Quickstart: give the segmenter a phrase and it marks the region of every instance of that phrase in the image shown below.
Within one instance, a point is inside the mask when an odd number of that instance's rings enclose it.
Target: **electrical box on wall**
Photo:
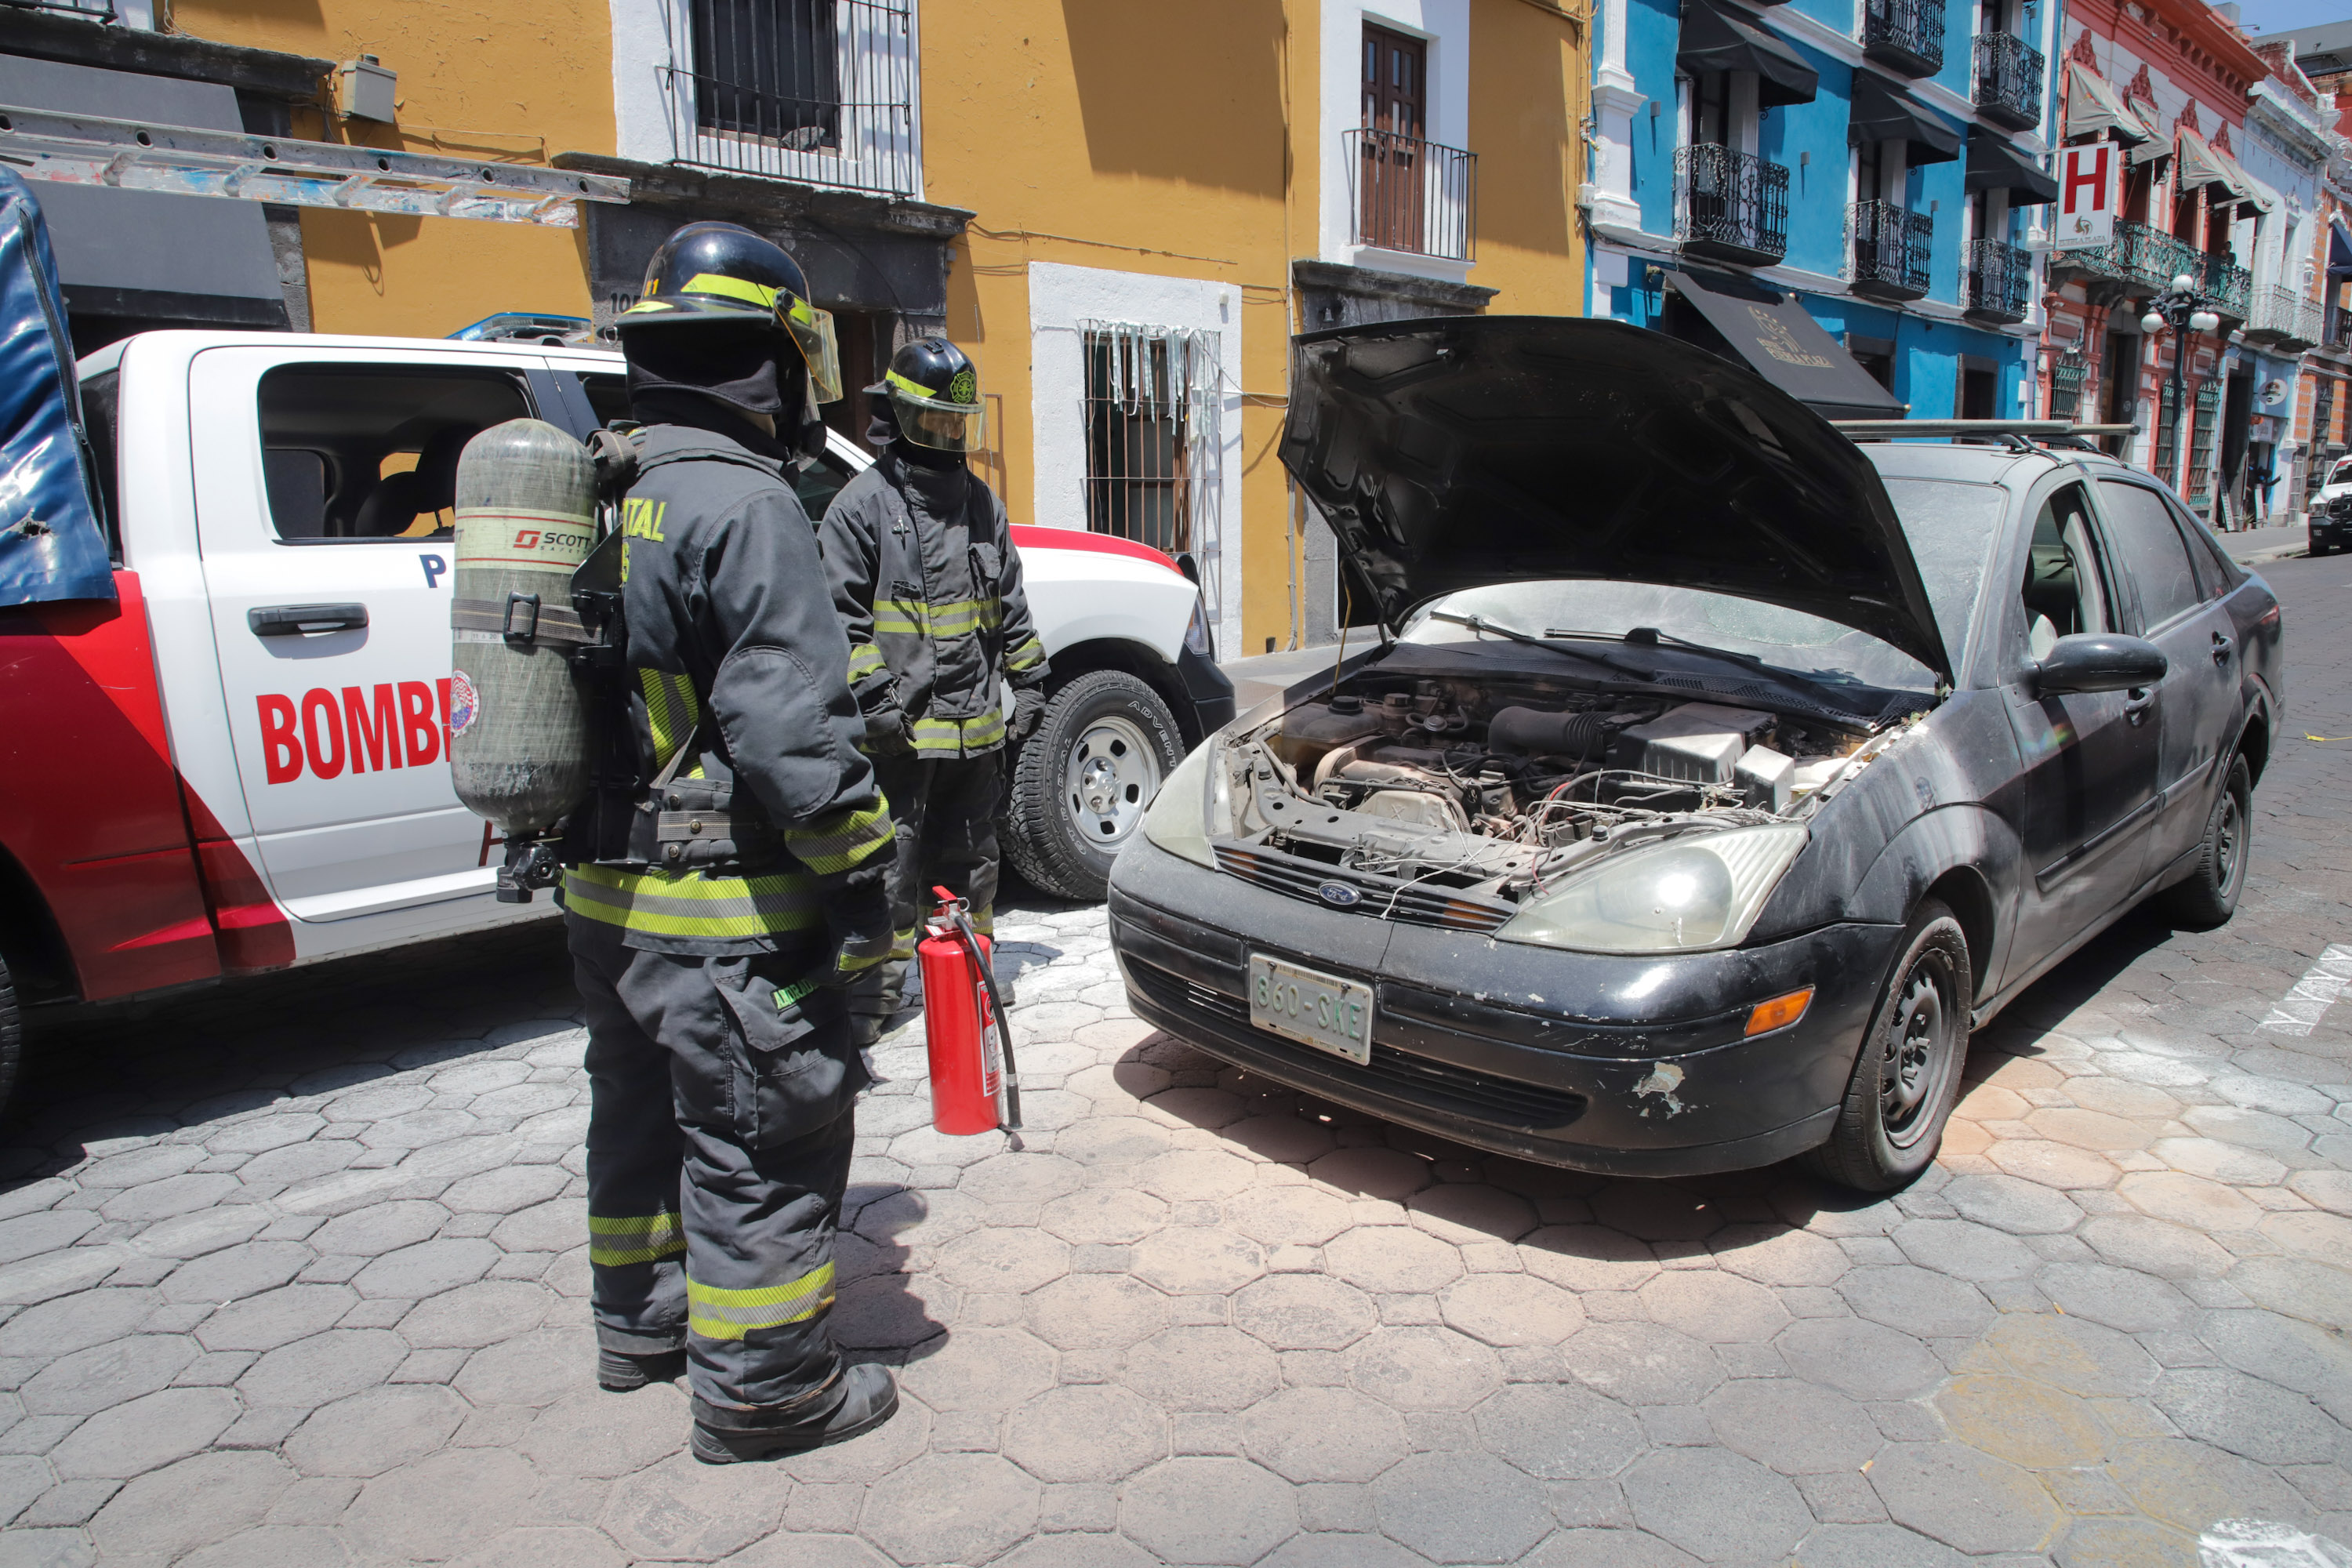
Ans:
[[[339,66],[335,74],[337,112],[343,117],[391,123],[396,120],[396,72],[381,65],[375,56],[364,55]]]

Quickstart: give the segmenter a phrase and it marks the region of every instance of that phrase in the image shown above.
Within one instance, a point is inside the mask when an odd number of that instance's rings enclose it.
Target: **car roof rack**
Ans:
[[[2082,447],[2092,437],[2133,433],[2137,426],[2127,424],[2078,424],[2059,420],[2003,420],[1995,419],[1906,420],[1832,421],[1834,427],[1856,442],[1901,439],[1998,440],[2022,453],[2035,451],[2049,446]]]

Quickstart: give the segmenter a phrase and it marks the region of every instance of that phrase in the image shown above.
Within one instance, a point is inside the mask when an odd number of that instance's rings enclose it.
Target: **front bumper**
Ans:
[[[1109,900],[1111,941],[1135,1012],[1225,1061],[1324,1099],[1485,1149],[1553,1165],[1618,1174],[1675,1175],[1763,1166],[1817,1145],[1829,1134],[1857,1050],[1901,928],[1843,924],[1765,946],[1678,956],[1606,956],[1556,951],[1327,910],[1186,862],[1138,837],[1115,864]],[[1370,1062],[1364,1067],[1252,1026],[1245,973],[1252,952],[1370,984],[1376,1002]],[[1750,1038],[1741,1031],[1754,1004],[1811,984],[1816,994],[1797,1025]]]

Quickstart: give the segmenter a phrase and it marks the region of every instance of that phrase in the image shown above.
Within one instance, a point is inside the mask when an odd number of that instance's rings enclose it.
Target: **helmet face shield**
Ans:
[[[815,400],[820,403],[838,401],[844,395],[837,342],[834,321],[830,312],[814,308],[806,301],[784,294],[776,300],[777,320],[794,342],[807,366]]]
[[[943,392],[966,394],[966,400],[950,400],[894,371],[886,374],[884,383],[902,436],[912,443],[933,449],[966,454],[984,449],[984,413],[977,394],[976,380],[965,370]]]

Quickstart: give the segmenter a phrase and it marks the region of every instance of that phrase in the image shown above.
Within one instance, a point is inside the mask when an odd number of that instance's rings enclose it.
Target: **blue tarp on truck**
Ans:
[[[54,601],[116,598],[108,543],[93,496],[91,458],[83,433],[75,362],[47,230],[38,205],[22,179],[0,166],[0,606]]]

